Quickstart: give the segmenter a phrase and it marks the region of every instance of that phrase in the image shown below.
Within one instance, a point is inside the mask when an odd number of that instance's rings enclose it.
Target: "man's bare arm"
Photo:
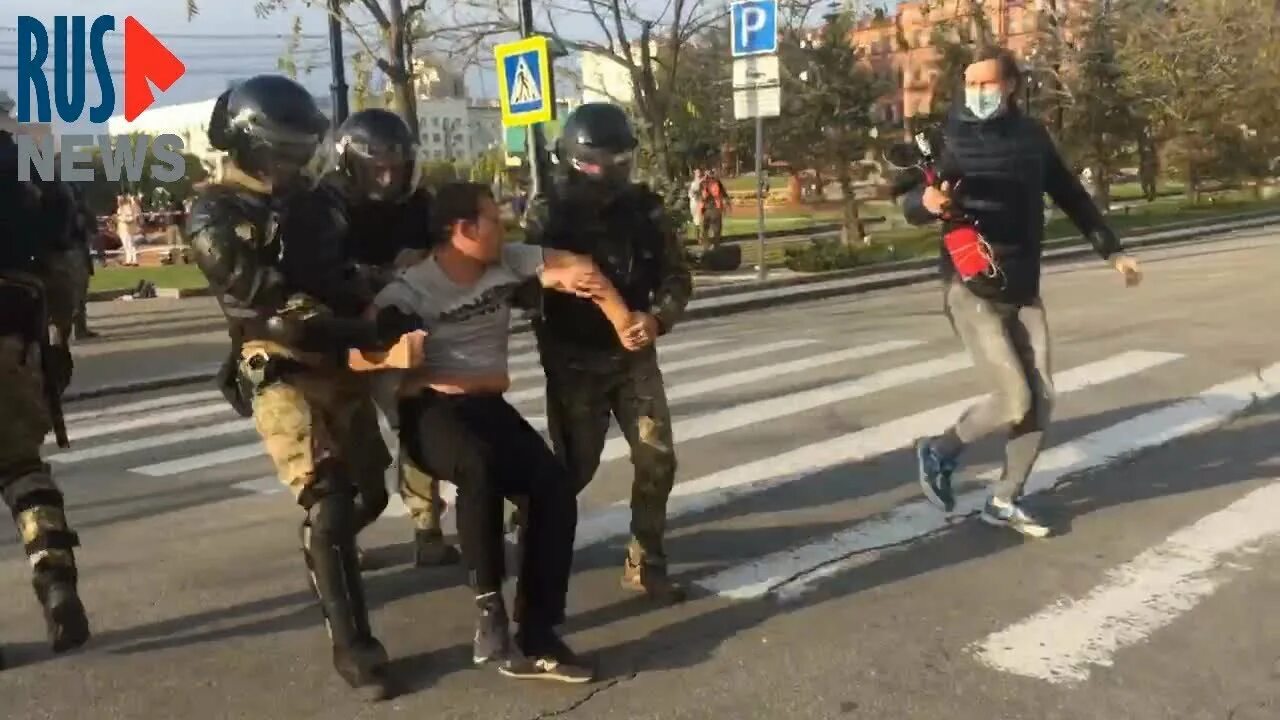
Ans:
[[[630,310],[617,290],[589,257],[547,248],[544,252],[544,269],[539,278],[544,287],[590,299],[599,307],[621,337],[632,323]]]

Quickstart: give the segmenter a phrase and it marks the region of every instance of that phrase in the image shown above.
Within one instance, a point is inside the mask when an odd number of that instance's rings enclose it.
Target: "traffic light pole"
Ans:
[[[339,0],[329,0],[328,4],[329,16],[329,37],[332,74],[331,95],[333,118],[333,123],[335,127],[344,122],[348,115],[348,89],[345,79],[345,65],[343,55],[341,28],[339,17]]]
[[[532,124],[526,128],[526,149],[529,165],[531,185],[529,195],[531,199],[547,191],[549,182],[547,144],[542,124]],[[519,0],[519,28],[521,36],[525,38],[534,36],[532,0]],[[554,73],[552,68],[546,81],[546,87],[554,103]]]

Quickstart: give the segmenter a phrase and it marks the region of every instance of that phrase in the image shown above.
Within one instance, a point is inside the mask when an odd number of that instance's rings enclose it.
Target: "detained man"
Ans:
[[[941,256],[945,312],[993,394],[964,412],[957,422],[940,436],[922,439],[916,444],[920,485],[929,501],[949,512],[955,507],[952,477],[964,448],[992,432],[1007,432],[1004,466],[980,517],[989,524],[1010,528],[1030,537],[1046,537],[1052,529],[1019,501],[1041,448],[1053,401],[1048,325],[1040,288],[1044,217],[1043,195],[1047,193],[1106,262],[1123,274],[1128,285],[1136,285],[1141,277],[1136,260],[1124,254],[1119,241],[1076,176],[1065,164],[1043,124],[1022,112],[1016,102],[1021,74],[1015,58],[1004,48],[990,48],[965,69],[963,100],[952,110],[943,131],[937,186],[921,184],[903,196],[906,220],[919,226],[941,220],[944,234],[975,221],[982,241],[956,245],[954,253],[944,241]]]
[[[633,323],[624,301],[588,258],[522,244],[504,245],[500,212],[487,186],[465,183],[444,186],[437,195],[435,217],[440,239],[426,260],[404,271],[379,294],[374,304],[421,316],[427,332],[424,365],[407,375],[401,385],[401,434],[415,462],[433,476],[449,480],[458,487],[457,520],[463,556],[476,597],[478,616],[472,657],[477,665],[498,660],[500,673],[510,677],[551,679],[574,683],[589,682],[594,674],[557,635],[555,628],[563,622],[577,520],[576,486],[540,435],[503,397],[509,388],[508,349],[511,300],[517,288],[536,278],[542,286],[594,299],[621,334]],[[517,652],[511,652],[507,615],[501,593],[505,573],[503,500],[527,495],[527,524],[522,530],[522,560],[514,610]]]

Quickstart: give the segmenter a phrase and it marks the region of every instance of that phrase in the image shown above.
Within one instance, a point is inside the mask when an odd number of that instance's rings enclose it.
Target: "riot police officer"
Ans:
[[[622,587],[668,603],[684,599],[684,589],[669,577],[663,544],[667,505],[676,469],[670,414],[655,348],[656,338],[669,332],[682,314],[692,292],[691,276],[672,223],[666,213],[660,196],[630,179],[637,139],[622,108],[608,103],[588,103],[579,107],[566,119],[557,147],[557,174],[550,198],[536,205],[528,220],[531,238],[547,247],[590,255],[624,298],[633,314],[634,325],[622,340],[590,302],[560,293],[544,293],[542,311],[535,323],[539,349],[547,380],[546,396],[549,431],[557,453],[576,479],[579,491],[590,482],[599,464],[612,414],[630,444],[635,474],[632,492],[631,538],[624,567]]]
[[[322,182],[339,198],[343,210],[347,252],[376,292],[390,282],[396,270],[423,259],[431,246],[431,193],[418,186],[417,142],[406,123],[396,114],[382,108],[357,111],[342,124],[334,138],[332,163]],[[399,491],[415,525],[415,563],[418,567],[456,564],[462,559],[457,549],[445,542],[440,523],[444,505],[439,492],[439,482],[416,465],[401,444],[397,462]],[[378,377],[373,380],[376,397],[390,423],[399,429],[399,419],[396,377]]]
[[[313,237],[290,231],[291,218],[306,215],[312,208],[292,208],[301,180],[328,125],[308,91],[283,76],[263,75],[248,79],[220,96],[209,123],[210,144],[229,153],[230,161],[221,179],[201,193],[193,205],[189,225],[194,258],[214,290],[235,337],[241,339],[239,375],[249,381],[254,422],[280,477],[307,514],[302,526],[302,550],[332,640],[334,667],[348,684],[380,700],[390,693],[386,651],[371,631],[354,538],[362,522],[382,508],[364,509],[357,503],[356,479],[361,477],[359,439],[350,432],[360,425],[359,413],[370,406],[365,384],[345,367],[346,348],[386,349],[407,330],[405,317],[386,313],[371,321],[349,313],[363,311],[362,289],[329,260],[343,254],[331,246],[332,236]],[[328,289],[323,300],[306,292],[318,286]]]
[[[59,409],[59,398],[71,379],[72,364],[68,341],[75,303],[75,268],[68,266],[75,249],[69,246],[71,216],[68,189],[59,182],[19,182],[17,149],[10,135],[0,130],[0,309],[0,407],[5,408],[0,421],[0,494],[13,515],[33,570],[33,587],[42,606],[53,651],[63,652],[83,645],[90,636],[88,620],[77,590],[78,573],[73,552],[79,538],[67,524],[62,496],[39,452]]]

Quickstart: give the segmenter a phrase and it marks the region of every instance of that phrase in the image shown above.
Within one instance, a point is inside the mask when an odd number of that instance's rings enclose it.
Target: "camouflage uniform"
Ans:
[[[392,460],[381,437],[376,414],[365,378],[356,373],[322,364],[319,359],[269,340],[249,340],[242,346],[240,371],[255,389],[252,397],[254,424],[276,469],[278,477],[297,499],[314,482],[316,466],[326,460],[341,461],[349,470],[357,488],[357,514],[361,528],[374,521],[388,502],[384,476]],[[289,304],[295,312],[310,305],[304,297],[294,297]],[[285,369],[273,377],[271,367],[277,363]]]
[[[333,238],[292,233],[291,212],[315,210],[275,199],[266,185],[232,166],[223,181],[207,188],[195,202],[189,222],[194,257],[215,291],[239,348],[236,373],[247,387],[256,428],[281,480],[308,514],[300,529],[304,555],[334,646],[334,662],[340,674],[354,687],[372,687],[383,692],[386,651],[371,633],[354,539],[357,532],[378,517],[388,501],[384,477],[391,458],[383,445],[366,378],[345,368],[346,345],[330,335],[343,318],[301,287],[330,285],[334,278],[314,274],[305,281],[301,273],[323,273],[341,253],[324,244]],[[351,288],[332,287],[334,298]],[[299,237],[291,253],[287,242]]]
[[[557,453],[576,480],[579,491],[591,481],[598,467],[612,415],[630,445],[633,470],[631,535],[623,579],[624,587],[666,599],[680,599],[684,592],[667,576],[667,557],[663,546],[667,505],[677,467],[669,407],[654,345],[633,353],[623,349],[612,328],[591,302],[560,293],[544,293],[540,317],[535,322],[541,359],[547,376],[546,397],[549,432]],[[680,318],[692,292],[692,279],[681,244],[658,195],[636,184],[606,208],[570,197],[535,208],[530,219],[531,235],[544,246],[590,255],[635,312],[649,312],[658,320],[660,334],[666,334]]]
[[[19,184],[7,158],[0,171],[9,173],[0,180],[0,246],[0,341],[0,482],[0,495],[12,514],[33,571],[33,586],[43,608],[53,651],[61,652],[83,645],[90,636],[88,621],[76,590],[78,575],[74,554],[79,538],[67,523],[63,497],[52,478],[49,466],[42,461],[40,449],[52,426],[46,385],[60,395],[70,378],[70,355],[66,345],[76,298],[72,254],[57,246],[64,238],[66,217],[49,195],[66,190],[57,183]],[[45,369],[55,364],[61,368],[56,376],[47,375]],[[38,255],[27,255],[23,248],[37,248]],[[51,356],[43,357],[46,346]]]

